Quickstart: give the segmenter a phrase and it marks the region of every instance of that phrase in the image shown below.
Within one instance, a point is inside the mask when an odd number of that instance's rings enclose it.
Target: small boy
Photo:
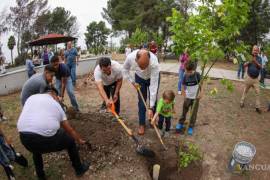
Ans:
[[[160,134],[163,135],[163,130],[162,132],[164,120],[166,125],[164,136],[167,137],[169,136],[169,133],[171,125],[171,119],[174,112],[175,96],[174,92],[170,90],[166,90],[163,94],[161,99],[158,102],[156,112],[154,117],[151,122],[151,124],[154,124],[156,119],[157,119],[157,116],[159,116],[158,125],[159,130],[160,128]]]
[[[186,115],[191,107],[192,108],[194,101],[196,98],[197,92],[199,89],[200,78],[201,79],[199,72],[195,72],[195,63],[191,61],[189,61],[186,66],[186,69],[182,84],[182,94],[184,97],[183,112],[181,117],[179,120],[179,122],[176,127],[176,131],[179,132],[184,128],[184,123],[186,119]],[[197,113],[193,113],[193,114],[190,118],[190,122],[188,130],[188,134],[191,135],[193,134],[193,128],[195,124],[196,120]],[[201,93],[202,95],[201,89],[200,91],[197,98],[201,99]],[[198,105],[196,105],[195,108],[198,108]]]

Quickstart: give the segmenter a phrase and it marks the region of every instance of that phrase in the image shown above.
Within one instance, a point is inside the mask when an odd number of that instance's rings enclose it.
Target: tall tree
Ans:
[[[13,65],[13,51],[14,47],[16,44],[15,37],[14,36],[10,36],[8,40],[8,44],[7,45],[11,52],[11,62]]]
[[[12,7],[10,7],[10,12],[7,18],[8,21],[12,29],[16,34],[17,38],[17,49],[19,56],[22,52],[21,51],[21,39],[24,32],[28,31],[32,31],[32,23],[36,17],[43,13],[43,12],[47,10],[46,7],[48,3],[48,0],[16,0],[16,5]]]
[[[48,11],[38,16],[34,24],[34,28],[37,34],[39,35],[43,35],[49,33],[55,33],[64,34],[72,36],[78,36],[78,29],[77,18],[71,14],[71,12],[62,7],[57,7],[51,11]]]
[[[247,26],[242,29],[241,34],[239,38],[240,39],[249,44],[257,44],[262,42],[262,41],[269,32],[270,22],[270,2],[267,0],[251,0],[249,16],[248,18],[249,20],[249,24],[248,22]]]
[[[164,35],[169,33],[164,33],[168,29],[166,21],[166,17],[171,14],[171,9],[174,8],[178,9],[178,1],[172,0],[108,0],[107,4],[107,8],[103,8],[103,12],[102,14],[105,19],[111,24],[114,31],[121,31],[123,30],[128,32],[129,38],[134,33],[137,27],[141,28],[146,31],[150,31],[157,32],[161,29]]]
[[[104,51],[104,47],[107,43],[107,39],[109,34],[110,34],[110,29],[107,28],[105,24],[105,22],[101,21],[97,23],[96,21],[92,22],[87,26],[87,33],[85,33],[85,40],[88,50],[89,50],[95,54],[97,55],[98,54],[103,52]]]

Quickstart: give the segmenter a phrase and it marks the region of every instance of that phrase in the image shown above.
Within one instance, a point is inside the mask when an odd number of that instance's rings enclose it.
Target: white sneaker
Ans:
[[[164,136],[166,138],[168,138],[170,135],[171,134],[167,131],[165,131]]]
[[[2,121],[6,121],[8,119],[4,116],[3,116],[1,117],[0,118],[0,123]]]
[[[178,94],[181,95],[182,94],[181,91],[178,91]]]

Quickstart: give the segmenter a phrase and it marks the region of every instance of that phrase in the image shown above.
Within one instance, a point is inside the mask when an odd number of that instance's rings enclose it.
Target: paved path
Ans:
[[[242,79],[238,79],[236,73],[237,75],[236,71],[221,69],[216,68],[212,68],[209,73],[209,76],[212,78],[216,78],[221,79],[223,78],[231,80],[239,81],[243,81]],[[164,72],[176,73],[178,74],[179,69],[179,65],[176,63],[161,63],[161,71]],[[199,68],[198,66],[197,71],[201,72],[200,66]]]
[[[238,79],[237,76],[237,72],[235,71],[222,69],[216,68],[212,68],[209,73],[209,77],[213,78],[224,79],[222,78],[235,81],[243,81],[243,79]],[[161,71],[164,72],[174,73],[178,74],[179,69],[179,65],[176,63],[161,63]],[[270,89],[270,79],[265,79],[265,84],[267,89]],[[199,68],[198,66],[197,71],[201,72],[200,67]]]

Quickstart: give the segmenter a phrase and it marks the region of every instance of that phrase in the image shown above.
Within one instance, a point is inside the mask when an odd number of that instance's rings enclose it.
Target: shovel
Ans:
[[[148,149],[140,144],[138,139],[136,138],[132,132],[132,130],[128,128],[125,124],[122,119],[120,119],[119,115],[115,112],[115,108],[114,103],[113,103],[110,109],[110,110],[115,117],[116,117],[118,121],[128,134],[134,141],[136,144],[137,145],[136,150],[137,153],[143,156],[150,157],[154,157],[155,155],[155,154],[152,150]]]
[[[165,151],[166,149],[167,151],[167,148],[164,143],[161,137],[160,133],[159,133],[155,123],[154,122],[153,126],[158,137]],[[137,90],[144,104],[146,109],[148,109],[147,106],[146,101],[145,101],[141,91],[140,88],[141,87],[136,87]]]

